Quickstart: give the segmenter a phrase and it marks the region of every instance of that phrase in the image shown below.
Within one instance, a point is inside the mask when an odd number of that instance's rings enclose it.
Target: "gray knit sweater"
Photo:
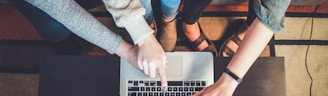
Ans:
[[[77,35],[94,44],[104,49],[112,54],[118,49],[122,40],[122,37],[116,34],[110,30],[98,21],[89,13],[82,8],[73,0],[25,0],[28,2],[47,13],[49,15],[65,26],[71,31]],[[111,13],[117,26],[122,27],[127,29],[131,36],[135,44],[140,40],[149,35],[153,33],[153,31],[148,25],[142,16],[146,13],[144,9],[139,2],[139,0],[103,0],[107,10]]]

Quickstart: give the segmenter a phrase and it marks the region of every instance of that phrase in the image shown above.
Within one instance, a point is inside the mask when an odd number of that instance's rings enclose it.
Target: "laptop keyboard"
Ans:
[[[192,96],[192,94],[205,88],[207,84],[206,85],[206,80],[188,81],[168,81],[168,84],[167,91],[164,92],[161,87],[161,82],[159,81],[140,80],[127,80],[128,90],[128,96]]]

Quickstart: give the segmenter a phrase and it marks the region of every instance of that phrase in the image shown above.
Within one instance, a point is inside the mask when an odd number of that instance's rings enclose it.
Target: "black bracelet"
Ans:
[[[237,76],[228,69],[227,68],[224,70],[224,74],[225,72],[227,74],[238,82],[239,85],[243,80]]]

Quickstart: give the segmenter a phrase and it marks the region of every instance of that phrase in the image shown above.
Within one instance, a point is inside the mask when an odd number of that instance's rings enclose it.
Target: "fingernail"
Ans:
[[[167,87],[165,86],[163,86],[163,91],[167,91]]]

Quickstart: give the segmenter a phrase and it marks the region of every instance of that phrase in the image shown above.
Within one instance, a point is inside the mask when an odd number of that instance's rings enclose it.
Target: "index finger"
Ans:
[[[168,85],[167,81],[166,72],[164,68],[159,68],[158,71],[161,82],[161,84],[163,91],[166,91],[167,89],[167,85]]]

